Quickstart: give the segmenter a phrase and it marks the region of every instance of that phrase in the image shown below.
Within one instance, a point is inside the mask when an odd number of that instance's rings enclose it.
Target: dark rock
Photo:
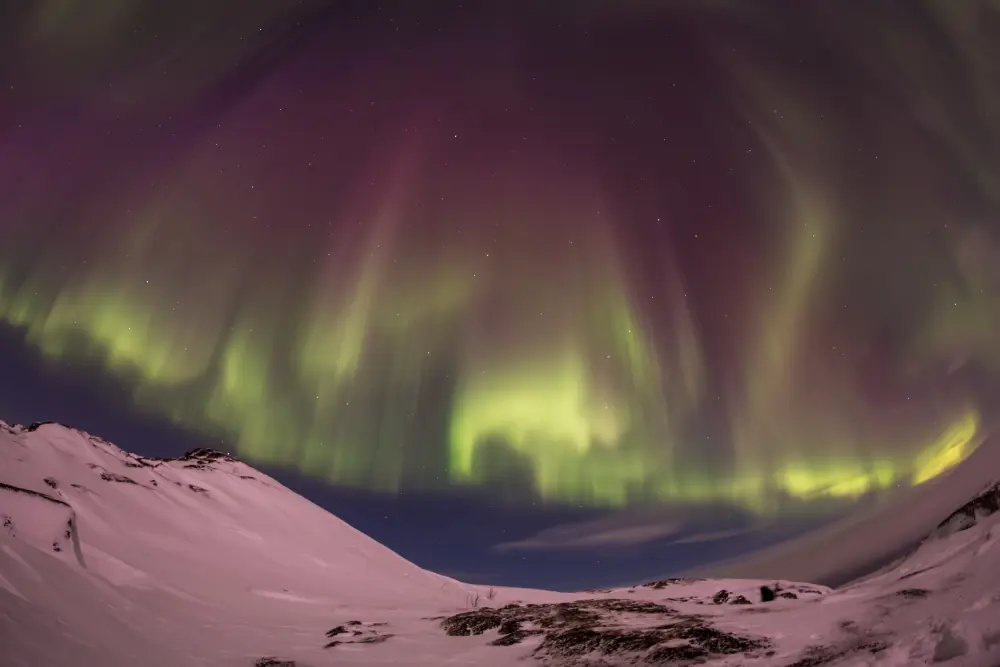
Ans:
[[[137,482],[126,476],[111,472],[105,471],[100,474],[102,480],[106,481],[137,485]]]
[[[351,626],[363,625],[362,624],[362,622],[357,620],[347,621],[346,625]]]
[[[478,635],[496,628],[500,636],[490,643],[496,646],[512,646],[528,637],[542,635],[542,640],[534,652],[534,656],[544,661],[562,661],[594,654],[601,656],[617,656],[630,662],[641,659],[663,664],[669,662],[701,660],[712,654],[729,654],[761,650],[768,647],[766,640],[735,635],[715,629],[701,616],[681,615],[674,609],[655,603],[623,599],[593,599],[551,604],[507,605],[498,609],[484,608],[460,613],[442,620],[442,628],[451,636]],[[642,615],[659,624],[648,627],[635,627],[635,620],[623,619],[620,614]]]
[[[846,647],[838,648],[821,645],[808,647],[804,650],[800,659],[784,667],[818,667],[838,661],[849,655],[864,652],[876,654],[887,649],[890,645],[880,640],[874,640]]]
[[[696,620],[686,620],[675,624],[649,629],[600,628],[594,627],[573,628],[560,632],[548,634],[536,652],[562,657],[571,657],[594,653],[605,655],[629,653],[644,653],[648,656],[655,656],[657,661],[700,659],[710,654],[729,654],[746,653],[766,648],[768,642],[723,632]],[[677,642],[687,641],[686,645]]]
[[[674,609],[652,602],[617,599],[598,599],[583,602],[589,607],[616,612],[625,612],[645,614],[673,614],[678,613]]]
[[[722,604],[728,601],[730,596],[730,592],[724,589],[719,591],[714,595],[712,599],[713,603],[718,604]]]
[[[199,493],[207,494],[208,490],[202,487],[192,484],[188,484],[188,488],[192,491]]]
[[[273,657],[263,657],[254,662],[254,667],[296,667],[297,663],[293,660],[284,660]]]
[[[954,512],[938,525],[938,534],[946,534],[963,531],[975,525],[980,518],[994,514],[1000,510],[1000,483],[996,483],[988,488]]]
[[[789,599],[798,599],[798,597],[795,593],[788,591],[783,592],[779,593],[779,597]]]
[[[331,638],[335,636],[341,634],[349,632],[342,624],[341,626],[337,626],[327,631],[325,634],[326,637]]]
[[[49,425],[59,425],[58,422],[52,421],[44,421],[40,422],[33,422],[24,430],[28,432],[33,432],[37,430],[42,426]]]
[[[674,585],[692,583],[703,581],[703,579],[685,578],[667,578],[642,584],[642,586],[659,590],[666,587]]]
[[[8,491],[51,502],[65,507],[72,510],[72,506],[68,503],[62,500],[56,498],[45,493],[0,482],[0,490]]]
[[[484,607],[476,610],[465,612],[446,618],[441,624],[448,636],[469,636],[482,634],[488,630],[500,627],[504,619],[495,609]]]
[[[738,605],[748,605],[753,603],[743,595],[739,595],[729,601],[729,604]]]
[[[860,652],[863,651],[875,654],[879,653],[888,649],[890,645],[887,642],[879,640],[876,640],[864,643],[859,645],[856,650]]]
[[[196,460],[205,461],[227,461],[231,462],[236,461],[233,457],[220,451],[208,448],[196,448],[185,453],[177,460],[186,461]]]
[[[576,627],[548,634],[538,649],[542,652],[565,657],[594,653],[606,655],[620,653],[645,651],[668,639],[663,631],[651,630],[597,629],[590,627]]]
[[[47,477],[42,480],[51,488],[56,489],[58,485],[58,481],[51,477]]]
[[[391,634],[373,634],[375,635],[370,635],[359,640],[354,643],[371,644],[375,644],[382,643],[386,641],[394,635]]]
[[[775,600],[775,591],[768,586],[764,585],[760,587],[760,592],[761,602],[769,602]]]
[[[532,630],[518,629],[517,631],[507,634],[503,634],[497,639],[490,643],[491,645],[498,646],[511,646],[519,643],[530,636],[536,636],[542,634],[543,630]]]
[[[518,632],[521,628],[521,621],[517,619],[510,619],[503,622],[499,627],[498,633],[504,635],[512,634]]]
[[[931,593],[928,590],[919,588],[910,588],[897,591],[895,595],[906,598],[913,599],[925,598]]]
[[[722,631],[706,624],[699,624],[688,627],[683,634],[683,638],[691,641],[710,653],[719,654],[734,654],[755,651],[765,648],[768,644],[765,640],[749,638]]]
[[[936,569],[932,566],[933,567],[929,567],[923,568],[910,572],[899,577],[899,581],[914,577],[927,572]]]
[[[646,657],[646,661],[653,664],[658,664],[669,665],[677,663],[682,663],[686,661],[701,661],[708,655],[707,651],[701,647],[690,644],[683,644],[679,645],[661,646],[649,652]]]

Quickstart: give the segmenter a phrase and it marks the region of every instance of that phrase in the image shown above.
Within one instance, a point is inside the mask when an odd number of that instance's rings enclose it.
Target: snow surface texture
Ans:
[[[1000,651],[1000,487],[992,487],[953,514],[909,556],[855,584],[839,590],[785,581],[683,579],[573,594],[468,585],[425,571],[244,463],[212,450],[197,450],[173,461],[135,457],[103,440],[60,425],[12,426],[0,423],[0,666],[93,667],[171,666],[298,667],[385,665],[441,666],[686,664],[807,666],[830,665],[999,667]]]

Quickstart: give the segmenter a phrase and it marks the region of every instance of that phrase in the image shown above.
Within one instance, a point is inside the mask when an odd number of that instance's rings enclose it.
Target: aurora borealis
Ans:
[[[292,467],[330,482],[374,489],[529,488],[543,500],[606,507],[652,502],[730,502],[755,513],[773,514],[815,499],[842,498],[925,481],[967,457],[983,438],[1000,381],[1000,39],[1000,2],[797,3],[778,14],[761,2],[541,2],[531,11],[481,2],[445,8],[390,2],[362,15],[356,3],[251,3],[237,16],[198,2],[174,2],[169,16],[155,2],[40,1],[3,12],[5,64],[0,151],[0,318],[53,360],[86,360],[131,383],[135,406],[206,434],[226,434],[249,461]]]

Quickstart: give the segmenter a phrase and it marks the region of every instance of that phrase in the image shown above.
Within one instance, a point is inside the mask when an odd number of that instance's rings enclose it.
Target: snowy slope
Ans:
[[[422,570],[251,467],[217,452],[198,450],[175,460],[143,459],[84,433],[54,423],[25,428],[0,424],[0,666],[211,666],[518,665],[716,664],[721,665],[916,665],[1000,667],[1000,489],[990,490],[952,516],[909,557],[847,588],[837,590],[785,581],[721,580],[670,580],[629,588],[574,594],[471,586]],[[779,585],[774,601],[761,602],[761,585]]]

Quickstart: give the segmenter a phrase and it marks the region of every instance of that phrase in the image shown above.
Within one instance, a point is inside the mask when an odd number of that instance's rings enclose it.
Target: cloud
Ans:
[[[750,526],[752,527],[697,533],[688,535],[673,541],[669,544],[677,544],[675,545],[702,543],[720,541],[750,534],[759,530],[760,526]]]
[[[691,505],[670,504],[629,510],[608,515],[596,519],[553,526],[524,539],[498,544],[493,549],[497,551],[530,550],[557,550],[625,548],[648,544],[674,538],[666,544],[690,544],[723,540],[753,532],[761,527],[755,523],[748,525],[753,519],[732,506],[715,504]]]
[[[635,517],[627,514],[608,517],[595,520],[561,525],[545,529],[526,539],[499,544],[493,548],[498,551],[521,550],[548,550],[579,549],[636,546],[669,537],[681,531],[683,523],[668,516],[660,515]]]

